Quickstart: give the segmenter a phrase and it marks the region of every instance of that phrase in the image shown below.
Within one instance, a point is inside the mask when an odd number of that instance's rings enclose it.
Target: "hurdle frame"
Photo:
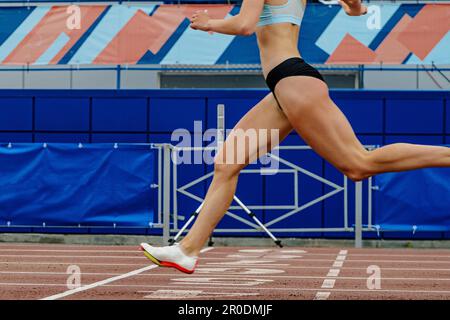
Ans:
[[[342,186],[299,207],[297,201],[295,210],[292,206],[246,206],[251,209],[292,209],[286,213],[275,219],[264,224],[271,232],[281,233],[304,232],[354,232],[354,244],[356,248],[363,248],[362,233],[366,231],[375,231],[372,222],[372,192],[377,189],[373,185],[372,177],[367,179],[367,192],[368,196],[367,207],[367,225],[363,227],[363,181],[355,182],[355,190],[354,195],[355,203],[354,214],[355,222],[353,226],[349,226],[349,210],[348,206],[349,188],[348,178],[343,174]],[[168,143],[151,144],[151,147],[158,150],[158,187],[158,220],[155,225],[163,228],[163,243],[170,243],[171,234],[179,232],[178,221],[185,221],[185,216],[178,215],[178,193],[181,193],[201,203],[204,199],[188,193],[185,189],[212,176],[213,172],[207,173],[201,177],[194,180],[178,188],[178,166],[175,160],[177,151],[202,151],[216,149],[212,147],[178,147]],[[270,226],[311,206],[342,192],[343,194],[343,227],[321,228],[270,228]],[[246,224],[249,228],[223,229],[216,229],[213,233],[259,233],[264,232],[259,226],[227,210],[226,214],[231,217]],[[319,179],[322,183],[326,179],[312,173],[303,168],[296,166],[294,190],[298,197],[298,171]],[[278,146],[274,150],[313,150],[308,146]],[[262,173],[257,169],[244,169],[241,174],[254,173]],[[232,205],[228,210],[238,210],[242,207]],[[365,149],[372,150],[379,146],[367,145]],[[269,152],[269,156],[282,159]],[[277,169],[282,172],[290,169]],[[185,232],[190,230],[186,227]]]

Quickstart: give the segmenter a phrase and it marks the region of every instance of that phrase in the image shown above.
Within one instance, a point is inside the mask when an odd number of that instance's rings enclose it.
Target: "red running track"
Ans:
[[[145,299],[299,299],[450,299],[450,250],[319,248],[261,248],[227,247],[207,248],[202,255],[197,272],[192,275],[183,274],[173,269],[155,267],[147,260],[137,246],[94,246],[23,244],[0,244],[0,299],[127,299],[140,300]],[[73,288],[73,276],[67,269],[80,271],[81,286]]]

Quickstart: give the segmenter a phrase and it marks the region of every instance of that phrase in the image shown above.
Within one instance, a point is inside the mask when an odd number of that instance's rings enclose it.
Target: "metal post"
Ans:
[[[225,139],[225,105],[223,104],[218,104],[217,107],[217,152],[219,151],[223,144]]]
[[[348,207],[348,180],[347,176],[344,175],[344,228],[347,229],[348,229]]]
[[[176,231],[178,228],[178,214],[177,187],[177,183],[178,185],[177,178],[177,166],[178,168],[177,161],[177,153],[175,152],[171,155],[173,156],[172,167],[173,168],[172,177],[173,184],[172,189],[172,193],[173,197],[172,201],[173,205],[172,209],[173,217],[173,226]]]
[[[162,224],[162,164],[163,166],[162,159],[162,149],[160,148],[158,148],[158,224]]]
[[[367,205],[368,213],[368,228],[371,229],[372,227],[372,201],[373,183],[373,177],[370,177],[368,180],[368,189],[367,187],[368,193],[368,207]]]
[[[166,144],[163,147],[163,162],[164,160],[163,169],[163,243],[165,244],[169,242],[170,236],[170,180],[171,182],[170,176],[170,172],[171,168],[170,164],[171,158],[171,151],[170,146]]]
[[[355,248],[362,248],[362,181],[360,181],[355,183],[355,237]]]

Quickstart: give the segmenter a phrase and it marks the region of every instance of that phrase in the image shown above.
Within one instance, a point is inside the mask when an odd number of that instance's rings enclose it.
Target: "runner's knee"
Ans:
[[[346,176],[351,180],[356,182],[361,181],[371,176],[373,171],[371,159],[369,153],[365,154],[359,154],[346,158],[342,163],[338,165],[338,169]]]
[[[220,161],[216,158],[214,162],[214,176],[218,178],[220,178],[229,179],[239,175],[240,171],[244,168],[245,165],[241,165],[232,163],[228,163],[221,161]]]

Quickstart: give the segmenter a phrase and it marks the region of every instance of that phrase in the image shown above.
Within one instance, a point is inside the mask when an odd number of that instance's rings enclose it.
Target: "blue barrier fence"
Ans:
[[[115,143],[171,143],[171,134],[175,129],[184,128],[194,133],[194,121],[202,121],[202,131],[216,127],[216,104],[224,104],[226,109],[226,127],[231,128],[247,110],[266,94],[267,90],[141,90],[106,91],[96,90],[0,90],[0,141],[9,144],[37,142],[36,148],[42,151],[43,143],[58,143],[70,143],[74,152],[78,152],[76,143],[108,143],[110,147]],[[334,90],[330,95],[348,117],[363,144],[382,145],[400,141],[417,143],[442,145],[450,143],[450,93],[439,91],[368,91]],[[450,202],[447,197],[449,176],[448,169],[433,169],[407,173],[383,175],[376,177],[373,183],[379,189],[373,191],[373,212],[372,223],[381,227],[379,236],[386,238],[449,238],[447,231]],[[289,190],[292,178],[287,174],[272,178],[259,175],[242,177],[238,190],[240,196],[246,203],[276,204],[291,196],[276,186],[282,184]],[[330,228],[341,225],[343,203],[341,198],[335,197],[311,207],[300,216],[294,216],[275,226]],[[334,182],[342,183],[342,175],[310,150],[299,155],[291,154],[287,156],[309,170]],[[329,191],[325,185],[300,177],[300,201],[306,202]],[[180,183],[191,180],[211,170],[208,165],[197,165],[179,173]],[[134,230],[84,229],[75,232],[115,232],[148,234],[161,232],[144,226]],[[182,201],[178,211],[186,217],[194,210],[197,202]],[[351,237],[347,234],[312,232],[291,235],[321,237]],[[280,213],[275,211],[259,210],[256,215],[264,222],[268,222]],[[303,141],[295,134],[291,134],[282,145],[304,145]],[[43,219],[39,217],[30,221],[36,226],[30,227],[29,231],[53,231],[41,227]],[[139,168],[148,173],[154,163],[146,158],[145,163],[132,168],[143,174]],[[155,194],[149,191],[149,207],[148,212],[157,212]],[[204,195],[208,180],[194,187],[199,195]],[[219,227],[232,226],[237,222],[226,218]],[[150,222],[137,218],[130,221],[133,226]],[[2,187],[12,176],[2,176]],[[353,200],[349,199],[348,207],[351,213],[354,206]],[[76,170],[83,171],[86,163],[82,161]],[[9,162],[4,157],[1,172]],[[377,237],[377,233],[369,233],[365,237]],[[365,191],[364,202],[366,207],[368,195]],[[120,221],[103,217],[109,222]],[[23,188],[33,188],[32,182]],[[80,216],[75,215],[75,220],[82,221]],[[5,225],[8,219],[3,219],[0,224]],[[6,204],[0,201],[0,209]],[[365,217],[364,224],[369,223]]]
[[[9,144],[0,145],[0,225],[12,227],[40,226],[44,228],[70,227],[75,228],[103,227],[110,228],[149,228],[153,222],[153,213],[154,193],[151,186],[154,182],[154,169],[155,165],[154,154],[148,145],[88,144]]]
[[[381,230],[400,230],[413,232],[432,231],[450,232],[450,168],[433,168],[402,173],[392,173],[380,175],[376,178],[377,192],[377,202],[379,214],[375,222]]]

